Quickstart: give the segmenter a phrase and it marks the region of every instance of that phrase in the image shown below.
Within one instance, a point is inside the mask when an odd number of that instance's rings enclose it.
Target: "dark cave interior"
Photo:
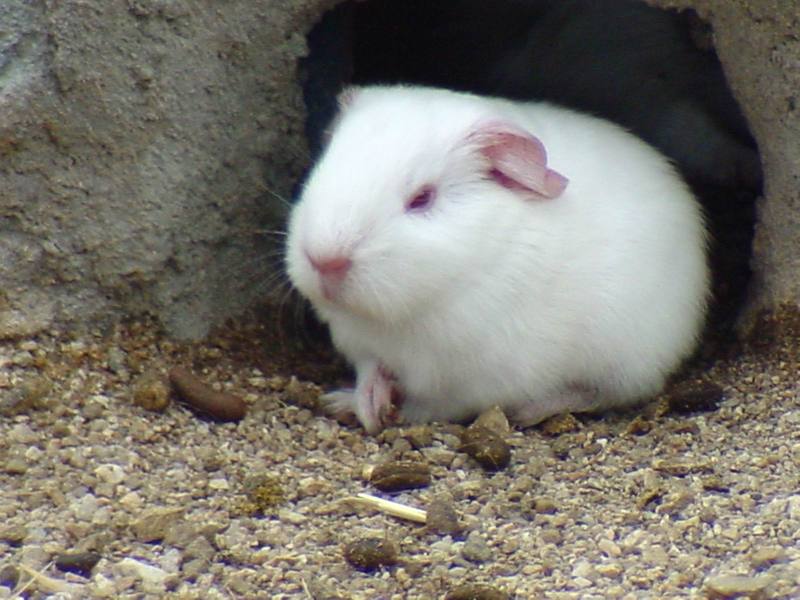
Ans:
[[[308,35],[310,54],[299,67],[308,116],[307,138],[314,157],[324,146],[325,131],[336,110],[336,95],[347,85],[390,83],[421,84],[524,100],[545,100],[591,113],[623,125],[670,157],[690,184],[704,208],[712,238],[711,261],[714,277],[714,299],[708,330],[711,337],[728,338],[746,295],[751,272],[749,264],[755,218],[755,201],[761,192],[762,176],[757,146],[730,90],[713,46],[713,31],[692,11],[663,11],[636,0],[446,0],[372,0],[341,3],[324,15]]]

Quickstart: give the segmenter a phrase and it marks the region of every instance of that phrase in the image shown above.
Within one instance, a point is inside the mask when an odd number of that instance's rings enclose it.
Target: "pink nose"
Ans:
[[[351,259],[345,256],[337,256],[315,257],[308,254],[308,259],[315,271],[319,273],[322,292],[325,297],[332,301],[337,297],[342,284],[348,273],[352,265]]]
[[[344,278],[352,265],[352,261],[347,256],[319,257],[313,257],[309,255],[309,260],[314,269],[324,278],[336,280]]]

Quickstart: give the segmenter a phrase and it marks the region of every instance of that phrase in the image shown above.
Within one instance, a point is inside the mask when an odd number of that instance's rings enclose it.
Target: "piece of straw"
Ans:
[[[400,518],[420,523],[426,523],[427,517],[426,511],[396,502],[388,500],[365,493],[361,493],[354,497],[347,498],[346,501],[359,505],[373,508],[387,514]]]

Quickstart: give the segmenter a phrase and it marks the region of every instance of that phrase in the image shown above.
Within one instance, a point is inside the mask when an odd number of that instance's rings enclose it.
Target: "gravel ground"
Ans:
[[[139,323],[78,337],[55,334],[0,344],[0,598],[393,598],[669,598],[708,597],[800,598],[800,404],[797,380],[800,338],[791,326],[773,342],[716,362],[704,375],[724,390],[724,400],[713,410],[683,413],[664,411],[665,401],[629,413],[561,420],[525,431],[507,430],[495,414],[496,427],[512,450],[510,466],[490,473],[460,450],[461,426],[445,425],[390,429],[376,438],[314,412],[315,387],[305,382],[329,382],[342,374],[325,350],[299,355],[255,317],[201,344],[180,344],[163,339],[151,324]],[[248,414],[238,422],[218,423],[177,404],[164,381],[167,370],[185,366],[203,381],[246,400]],[[371,467],[397,458],[429,465],[430,485],[391,494],[377,490],[365,477]],[[455,510],[461,524],[419,524],[354,505],[345,499],[363,491],[444,515]],[[345,560],[345,548],[364,537],[396,554],[396,564],[362,572]],[[483,595],[453,593],[460,586],[481,584]],[[160,412],[143,408],[161,401],[170,401]]]

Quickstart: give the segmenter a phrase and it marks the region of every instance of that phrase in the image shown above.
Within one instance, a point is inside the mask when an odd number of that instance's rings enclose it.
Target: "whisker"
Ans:
[[[276,199],[282,203],[286,208],[292,208],[292,203],[283,196],[262,182],[260,186],[259,185],[260,189],[268,193],[272,198]]]
[[[284,238],[288,236],[288,232],[283,230],[254,229],[250,233],[254,235],[265,236],[273,236],[281,238]]]

